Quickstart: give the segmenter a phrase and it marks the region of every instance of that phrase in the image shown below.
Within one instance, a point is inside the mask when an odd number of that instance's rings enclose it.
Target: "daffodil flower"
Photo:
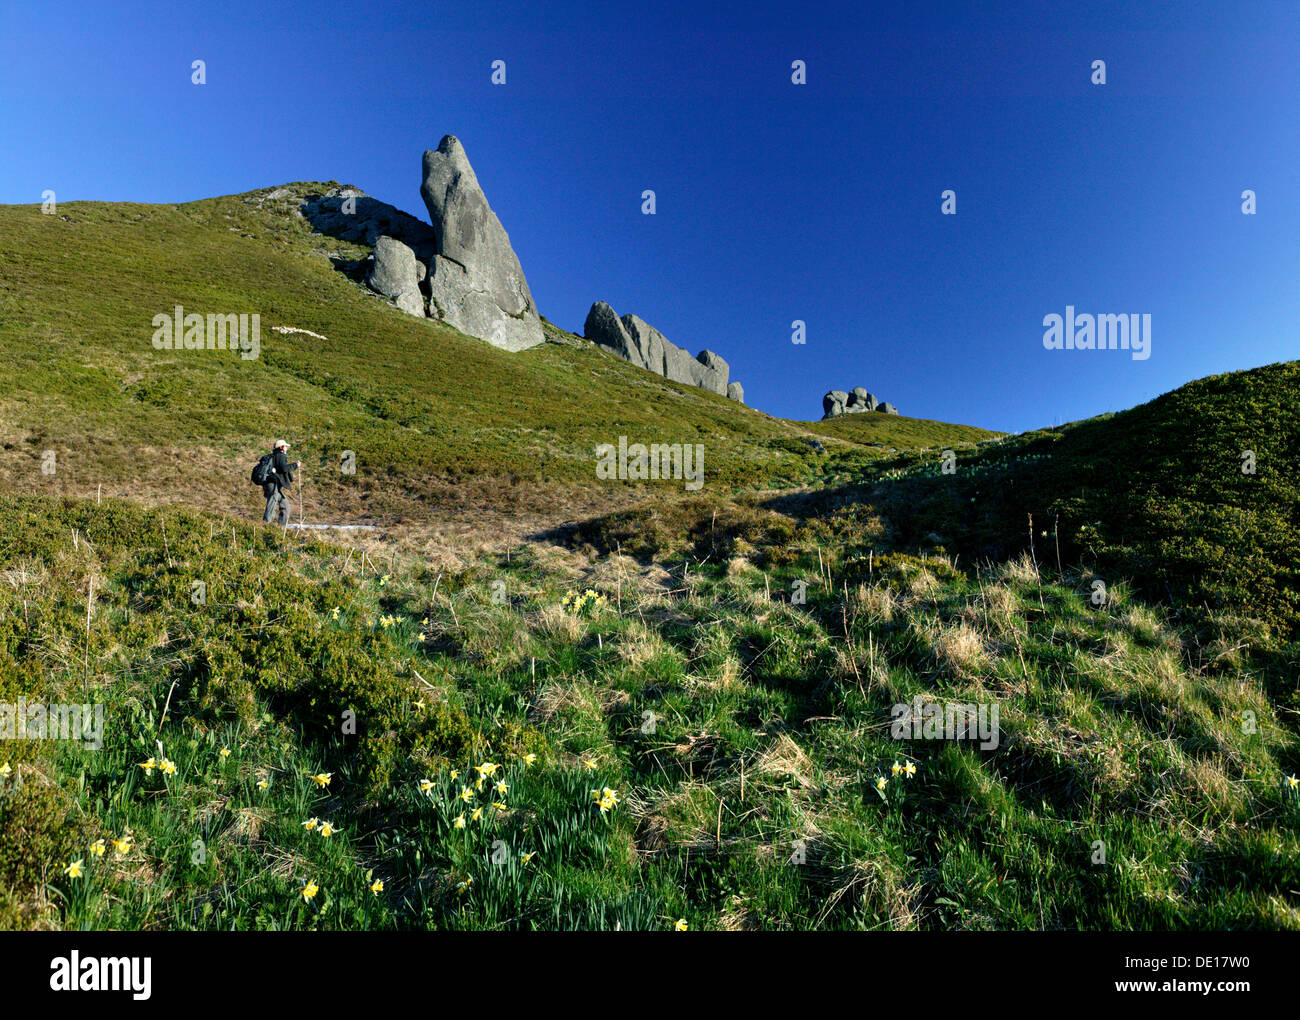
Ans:
[[[301,823],[302,827],[310,831],[317,828],[319,824],[319,818],[313,817]]]
[[[471,801],[474,797],[474,791],[467,787],[463,787],[461,793],[457,795],[459,799],[467,803]]]
[[[891,772],[893,776],[897,777],[903,770],[896,760],[891,767]]]
[[[878,777],[876,781],[876,789],[883,792],[887,785],[887,780],[883,777]]]
[[[422,779],[419,784],[419,790],[423,793],[427,793],[433,788],[434,784],[430,779]]]
[[[475,771],[479,774],[480,778],[485,778],[489,777],[495,773],[500,765],[489,761],[475,767]]]
[[[132,845],[130,839],[125,836],[119,839],[114,839],[111,841],[118,856],[125,856],[130,850]]]
[[[0,778],[6,778],[13,772],[9,762],[7,761],[0,765]]]
[[[338,620],[340,613],[340,607],[334,606],[331,612],[331,618],[334,620]]]
[[[526,865],[536,856],[536,852],[525,852],[520,857],[520,861],[521,865]]]
[[[322,822],[319,828],[320,835],[325,838],[329,838],[335,831],[331,822]]]
[[[454,780],[459,777],[459,769],[451,769],[449,774],[450,778]]]
[[[309,901],[317,895],[319,888],[315,881],[310,881],[299,891],[305,901]]]
[[[264,778],[258,781],[256,785],[259,790],[266,790],[269,786],[269,781]]]
[[[688,931],[688,922],[683,918],[677,920],[674,926],[676,931]]]
[[[384,884],[382,880],[377,879],[370,884],[369,888],[372,893],[376,895],[382,892],[384,888]]]
[[[473,811],[471,817],[471,821],[478,821],[482,818],[483,808],[481,807],[476,807]]]
[[[904,767],[903,771],[909,778],[915,776],[917,769],[916,765],[909,761]]]
[[[461,813],[454,821],[452,826],[456,829],[464,829],[466,825],[466,821],[464,813]]]
[[[498,801],[494,801],[493,805],[498,811],[503,812],[508,810],[507,806],[504,802]]]
[[[79,859],[69,863],[63,870],[65,874],[74,879],[82,877],[84,859]]]
[[[169,759],[164,757],[159,764],[160,771],[165,775],[174,775],[176,772],[176,766],[174,762]]]
[[[106,851],[105,839],[99,838],[89,847],[89,853],[94,857],[102,857]]]
[[[537,755],[530,752],[524,756],[524,760],[525,764],[530,765],[534,764],[537,760]]]
[[[155,758],[151,757],[144,762],[139,763],[139,767],[146,771],[146,773],[150,773],[157,765]]]
[[[310,777],[318,788],[324,788],[329,786],[332,778],[332,773],[327,773],[323,772]]]
[[[509,787],[508,783],[503,780],[497,783],[495,789],[500,794],[508,793]]]
[[[581,759],[581,764],[591,770],[595,770],[597,767],[597,763],[591,759],[583,758],[585,759]]]
[[[220,757],[223,759],[228,758],[232,753],[229,748],[222,748],[219,753]]]
[[[1288,786],[1293,789],[1297,788],[1297,786],[1300,786],[1300,780],[1295,776],[1287,777]]]

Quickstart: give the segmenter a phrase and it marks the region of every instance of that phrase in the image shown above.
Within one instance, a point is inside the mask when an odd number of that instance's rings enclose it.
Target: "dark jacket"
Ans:
[[[269,499],[272,494],[290,486],[293,479],[293,469],[284,451],[277,448],[273,453],[270,476],[263,487],[265,497]]]

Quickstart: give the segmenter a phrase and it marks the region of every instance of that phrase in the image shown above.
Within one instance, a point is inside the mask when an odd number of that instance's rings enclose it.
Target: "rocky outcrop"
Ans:
[[[467,333],[514,352],[544,343],[545,336],[524,274],[504,228],[489,206],[459,140],[447,134],[436,151],[425,151],[423,158],[421,195],[426,205],[437,241],[435,255],[429,266],[430,314]]]
[[[861,387],[856,387],[851,391],[831,390],[823,398],[824,420],[845,414],[860,413],[875,411],[895,415],[899,413],[893,405],[887,402],[879,402],[875,396]]]
[[[688,352],[669,341],[663,334],[635,315],[627,314],[620,318],[611,306],[599,300],[590,309],[584,328],[584,336],[598,345],[635,365],[674,381],[696,386],[744,403],[744,392],[740,384],[729,381],[729,364],[713,351],[705,350],[693,359]]]
[[[373,262],[366,283],[375,291],[395,300],[398,308],[413,315],[425,316],[425,303],[419,287],[421,265],[410,247],[391,237],[384,235],[375,240]]]

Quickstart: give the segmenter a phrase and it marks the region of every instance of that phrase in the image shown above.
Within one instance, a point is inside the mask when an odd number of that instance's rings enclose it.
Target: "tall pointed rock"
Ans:
[[[459,139],[447,134],[436,151],[425,151],[423,158],[421,195],[426,205],[437,240],[437,252],[429,266],[431,295],[429,314],[466,333],[510,351],[519,351],[544,343],[543,330],[524,274],[504,228],[489,206]]]

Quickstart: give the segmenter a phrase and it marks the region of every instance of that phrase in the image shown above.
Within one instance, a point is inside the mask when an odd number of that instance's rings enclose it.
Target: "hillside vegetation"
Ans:
[[[1298,377],[1296,362],[1206,379],[1124,413],[1016,436],[889,415],[790,423],[639,371],[548,324],[553,343],[513,356],[397,311],[341,273],[366,251],[310,232],[292,209],[325,183],[172,206],[67,203],[51,218],[30,207],[0,207],[0,423],[0,701],[102,705],[102,748],[69,741],[0,741],[0,927],[185,929],[1112,929],[1300,928],[1300,753],[1296,729]],[[379,522],[380,532],[325,537],[250,523],[247,465],[272,430],[305,451],[313,512]],[[619,438],[706,444],[706,487],[598,482],[591,448]],[[263,314],[262,357],[152,350],[150,319],[173,306]],[[916,703],[997,709],[992,738],[890,731],[896,707]],[[357,451],[356,476],[337,470],[341,450]],[[279,323],[326,337],[270,332]]]

